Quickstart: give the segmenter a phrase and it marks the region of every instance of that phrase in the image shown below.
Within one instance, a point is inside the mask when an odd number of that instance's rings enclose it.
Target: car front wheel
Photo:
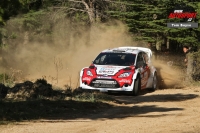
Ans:
[[[137,76],[137,79],[136,77],[135,81],[132,93],[134,95],[132,96],[137,96],[139,93],[141,86],[141,81],[139,76]]]

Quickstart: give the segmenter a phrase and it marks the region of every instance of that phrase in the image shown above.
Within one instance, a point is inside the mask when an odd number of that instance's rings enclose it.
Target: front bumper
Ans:
[[[130,92],[133,90],[134,82],[134,80],[130,86],[125,86],[117,88],[102,88],[92,87],[88,85],[81,82],[80,84],[80,88],[88,90],[96,90],[102,92],[116,91],[121,92],[125,91]]]

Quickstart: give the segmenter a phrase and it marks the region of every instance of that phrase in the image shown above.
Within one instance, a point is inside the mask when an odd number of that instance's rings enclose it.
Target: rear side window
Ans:
[[[143,54],[140,52],[137,57],[136,67],[142,67],[144,64],[145,63],[143,58]]]
[[[148,63],[149,62],[149,58],[147,54],[148,53],[143,53],[143,55],[145,63]]]

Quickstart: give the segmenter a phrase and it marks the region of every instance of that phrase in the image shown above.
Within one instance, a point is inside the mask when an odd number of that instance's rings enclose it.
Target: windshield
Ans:
[[[125,53],[100,53],[94,61],[93,63],[97,65],[110,65],[125,66],[129,66],[134,64],[135,60],[135,54]]]

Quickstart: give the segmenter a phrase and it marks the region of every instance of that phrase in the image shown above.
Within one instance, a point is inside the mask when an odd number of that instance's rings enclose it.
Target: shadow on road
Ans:
[[[193,99],[197,97],[198,97],[198,95],[192,94],[183,94],[177,93],[179,94],[162,94],[146,95],[140,95],[136,97],[130,96],[120,95],[116,95],[115,98],[117,101],[117,102],[127,104],[135,104],[147,102],[168,102],[179,101],[183,101]]]
[[[33,101],[22,101],[14,102],[4,101],[0,101],[0,121],[6,121],[10,122],[13,121],[36,120],[56,120],[54,121],[61,120],[74,120],[79,118],[84,119],[92,119],[90,120],[99,119],[112,119],[123,118],[133,116],[135,117],[140,115],[144,115],[148,113],[157,112],[163,112],[160,114],[151,116],[149,115],[144,117],[156,117],[163,116],[162,113],[173,111],[180,111],[185,109],[176,107],[178,108],[159,107],[155,105],[143,105],[139,106],[139,105],[128,106],[121,104],[120,107],[118,103],[118,105],[106,103],[96,102],[75,101],[63,100],[58,101],[42,100],[37,100]],[[134,97],[128,96],[120,96],[118,95],[114,96],[119,102],[127,104],[134,104],[148,102],[165,102],[182,101],[192,99],[197,97],[199,95],[189,94],[185,95],[181,94],[169,94],[165,95],[161,95],[141,96]]]
[[[102,113],[98,115],[92,115],[94,116],[90,118],[95,119],[103,118],[110,119],[114,119],[118,118],[119,119],[129,117],[158,117],[165,116],[162,114],[170,111],[178,111],[185,110],[182,108],[173,108],[159,107],[155,105],[145,105],[141,106],[135,105],[131,107],[128,106],[124,106],[116,107],[113,109],[109,109],[111,110]],[[147,113],[152,113],[155,112],[159,112],[159,114],[155,115],[150,115]]]

